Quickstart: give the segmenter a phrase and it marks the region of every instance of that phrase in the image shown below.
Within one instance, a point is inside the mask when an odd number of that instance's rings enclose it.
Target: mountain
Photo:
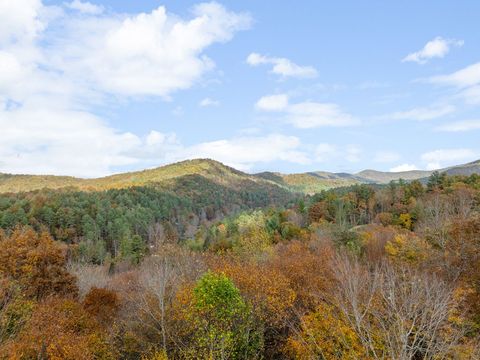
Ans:
[[[268,185],[272,186],[273,182],[256,177],[242,172],[227,166],[217,161],[205,159],[198,159],[184,161],[156,168],[133,172],[123,173],[95,179],[84,179],[72,177],[44,175],[20,175],[0,174],[0,193],[13,193],[37,190],[42,189],[53,189],[72,188],[85,191],[97,191],[113,189],[121,189],[136,186],[143,186],[155,184],[164,186],[173,184],[176,180],[190,176],[198,176],[223,186],[230,187],[237,186],[242,182],[248,182],[256,184]]]
[[[469,163],[445,168],[442,169],[426,171],[422,170],[418,170],[399,172],[384,172],[373,170],[364,170],[354,175],[359,178],[364,182],[369,182],[381,184],[386,184],[393,180],[397,180],[402,179],[407,181],[424,179],[430,176],[435,171],[449,175],[459,175],[468,176],[474,174],[480,174],[480,160]]]
[[[273,182],[292,191],[310,194],[337,187],[348,186],[364,182],[364,180],[354,175],[343,173],[332,173],[319,171],[317,172],[312,172],[293,174],[285,174],[270,172],[257,173],[256,176]]]
[[[387,184],[392,181],[396,181],[402,179],[408,181],[426,179],[435,171],[418,170],[399,172],[385,172],[374,170],[364,170],[355,174],[343,173],[334,173],[321,171],[293,174],[284,174],[272,172],[265,172],[256,174],[256,176],[273,182],[285,188],[295,191],[310,194],[336,187],[349,186],[356,184],[368,183],[377,184]],[[449,175],[463,175],[468,176],[472,174],[480,174],[480,159],[479,160],[469,163],[436,170],[440,172],[444,172]]]
[[[474,174],[480,174],[480,160],[476,160],[476,161],[461,165],[450,167],[444,170],[448,175],[463,175],[468,176]]]
[[[20,175],[0,174],[0,193],[13,193],[24,192],[42,189],[61,189],[70,188],[85,191],[99,191],[113,189],[122,189],[134,186],[146,186],[153,185],[173,188],[175,183],[184,178],[196,176],[227,188],[237,189],[246,185],[250,188],[254,186],[268,187],[271,192],[280,187],[284,190],[310,194],[336,187],[349,186],[362,183],[369,183],[386,184],[393,180],[403,179],[407,181],[427,178],[434,172],[418,170],[401,172],[385,172],[373,170],[365,170],[355,174],[343,173],[333,173],[321,171],[292,174],[285,174],[274,172],[264,172],[252,175],[242,172],[216,161],[207,159],[197,159],[184,161],[156,168],[133,172],[123,173],[95,179],[86,179],[64,176],[38,175]],[[470,175],[475,173],[480,174],[480,159],[473,162],[437,170],[452,175]]]
[[[368,182],[380,184],[386,184],[392,181],[402,179],[408,181],[429,177],[434,171],[426,171],[418,170],[398,172],[385,172],[373,170],[365,170],[355,174],[362,182]]]

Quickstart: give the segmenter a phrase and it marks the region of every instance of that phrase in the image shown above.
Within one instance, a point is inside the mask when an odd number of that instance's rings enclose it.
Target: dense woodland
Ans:
[[[435,173],[425,182],[393,182],[385,186],[361,185],[329,190],[310,196],[300,196],[280,188],[247,183],[235,189],[221,186],[197,175],[178,179],[174,185],[145,186],[88,192],[71,189],[49,190],[0,195],[0,308],[0,359],[393,359],[480,359],[480,176],[451,176]]]

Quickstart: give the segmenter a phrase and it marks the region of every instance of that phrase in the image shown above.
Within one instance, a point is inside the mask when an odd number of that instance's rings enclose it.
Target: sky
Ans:
[[[186,159],[211,158],[247,172],[275,171],[290,173],[310,171],[355,172],[365,169],[400,171],[416,169],[435,169],[480,159],[480,2],[476,0],[370,1],[293,1],[253,0],[206,2],[183,0],[91,0],[0,0],[0,173],[47,174],[98,177],[120,172],[150,168]]]

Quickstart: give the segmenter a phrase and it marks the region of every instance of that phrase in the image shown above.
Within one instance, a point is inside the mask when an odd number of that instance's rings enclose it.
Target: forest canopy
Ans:
[[[190,178],[181,180],[175,189],[158,186],[150,186],[92,192],[65,190],[42,190],[26,193],[0,195],[0,353],[2,359],[385,359],[479,359],[480,326],[480,176],[450,176],[434,173],[427,181],[393,182],[387,185],[357,185],[324,191],[311,196],[302,196],[279,189],[276,194],[269,188],[224,189],[204,179]]]

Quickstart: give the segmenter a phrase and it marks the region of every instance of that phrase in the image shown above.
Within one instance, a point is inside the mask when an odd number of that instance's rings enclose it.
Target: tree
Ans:
[[[434,171],[428,179],[427,187],[429,191],[431,191],[437,189],[441,189],[443,188],[447,178],[446,177],[446,173],[444,172],[441,173],[437,171]]]
[[[451,315],[456,313],[458,302],[454,297],[453,289],[439,278],[407,267],[393,266],[387,263],[370,268],[348,258],[340,258],[334,268],[337,281],[336,304],[355,331],[362,344],[367,350],[370,357],[377,359],[445,359],[459,343],[465,330],[460,324],[451,321]]]
[[[183,312],[185,320],[191,330],[189,334],[189,345],[181,351],[186,358],[219,359],[253,359],[259,357],[259,351],[262,345],[261,333],[253,327],[250,307],[243,300],[238,289],[228,277],[223,274],[207,272],[197,282],[191,294],[191,298]]]
[[[345,318],[343,314],[337,310],[332,306],[322,303],[317,308],[314,312],[308,314],[302,317],[300,330],[289,338],[285,351],[297,359],[301,360],[320,359],[324,360],[345,359],[357,360],[360,359],[367,359],[365,349],[361,343],[356,333]]]
[[[9,236],[0,241],[0,276],[3,276],[19,284],[27,297],[35,299],[41,299],[50,295],[61,296],[76,297],[78,293],[78,289],[76,285],[75,278],[66,270],[66,261],[65,250],[55,242],[49,234],[45,232],[39,234],[27,227],[28,228],[18,228]]]
[[[103,288],[92,287],[86,296],[82,304],[84,308],[88,313],[96,318],[99,323],[106,325],[111,324],[120,308],[120,301],[117,292]]]
[[[115,359],[114,353],[109,344],[105,335],[94,318],[85,311],[80,304],[72,300],[57,299],[52,298],[39,305],[18,335],[13,341],[6,343],[4,347],[0,347],[0,354],[6,354],[9,359],[61,359],[68,360]]]

